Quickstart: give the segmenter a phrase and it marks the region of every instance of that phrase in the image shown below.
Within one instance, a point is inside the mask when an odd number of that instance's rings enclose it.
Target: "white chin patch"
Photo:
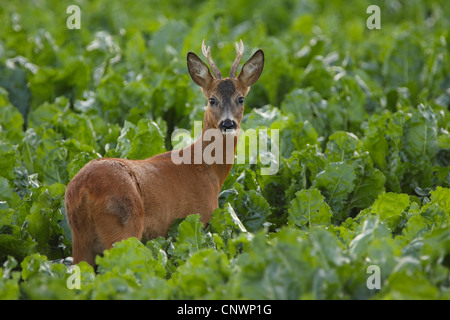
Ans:
[[[234,135],[238,132],[237,131],[236,129],[225,129],[227,130],[222,130],[222,133],[228,135]]]

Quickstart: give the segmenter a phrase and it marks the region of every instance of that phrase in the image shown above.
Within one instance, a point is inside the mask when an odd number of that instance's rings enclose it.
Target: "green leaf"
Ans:
[[[300,297],[302,293],[308,292],[314,270],[315,262],[313,257],[308,258],[308,252],[311,248],[304,239],[300,238],[299,231],[292,228],[286,228],[277,233],[275,241],[268,242],[264,233],[260,232],[256,234],[245,253],[241,254],[238,258],[237,262],[239,267],[239,271],[237,275],[231,279],[231,296],[234,298],[257,299],[296,299]]]
[[[123,90],[124,84],[123,78],[119,74],[115,73],[110,73],[102,78],[97,88],[97,98],[99,102],[101,108],[100,109],[104,118],[109,122],[114,123],[120,123],[124,120],[126,111],[119,107],[120,92]]]
[[[115,275],[131,275],[135,277],[137,281],[144,279],[146,275],[164,277],[166,273],[165,269],[158,260],[155,260],[152,251],[141,243],[137,238],[132,237],[114,244],[112,249],[104,251],[103,256],[97,256],[96,261],[98,265],[98,271],[102,274],[111,273]]]
[[[377,169],[371,168],[369,166],[369,170],[364,170],[363,176],[358,177],[355,181],[355,188],[351,196],[347,206],[348,210],[353,208],[357,208],[361,209],[366,208],[371,205],[376,198],[383,192],[385,191],[385,185],[386,179],[383,173]]]
[[[210,222],[212,230],[216,232],[224,238],[224,233],[228,232],[228,231],[232,232],[236,230],[240,232],[248,232],[247,230],[235,212],[231,204],[227,202],[222,209],[219,208],[214,211]]]
[[[408,87],[412,93],[414,98],[420,89],[422,84],[420,75],[424,71],[425,59],[425,53],[419,40],[422,36],[418,32],[414,31],[404,31],[396,34],[394,39],[389,42],[390,50],[384,62],[382,70],[381,70],[386,82],[386,87]]]
[[[377,214],[383,222],[385,222],[392,230],[396,228],[404,211],[408,208],[410,203],[409,198],[407,194],[398,194],[388,192],[390,193],[384,193],[379,196],[372,206],[372,212]]]
[[[0,194],[1,196],[0,201],[6,201],[9,205],[10,207],[15,208],[19,206],[21,200],[19,196],[9,184],[9,180],[0,176]]]
[[[422,264],[425,264],[424,269],[428,271],[428,278],[432,280],[435,283],[445,284],[447,280],[448,272],[450,268],[450,231],[448,225],[437,227],[428,234],[424,236],[423,246],[420,251],[421,254]],[[443,289],[441,293],[446,293]]]
[[[186,260],[186,258],[190,256],[204,248],[210,248],[215,246],[215,243],[210,233],[206,233],[203,229],[203,224],[200,220],[200,214],[192,214],[187,217],[178,227],[178,232],[176,241],[174,244],[174,254],[179,262]]]
[[[231,274],[231,270],[229,267],[229,262],[225,254],[216,251],[210,248],[201,250],[192,255],[183,265],[179,267],[177,271],[170,280],[175,292],[174,293],[175,299],[219,299],[229,297],[229,293],[226,285]]]
[[[16,120],[19,126],[27,116],[30,106],[31,94],[28,82],[27,71],[34,73],[36,72],[37,66],[33,64],[25,57],[19,55],[15,57],[7,60],[6,65],[4,62],[4,58],[0,63],[0,86],[7,90],[11,104],[15,106],[22,116],[21,118],[14,116],[12,120]],[[2,93],[6,92],[2,88]],[[0,116],[0,119],[6,119]],[[6,127],[13,125],[12,123]]]
[[[383,299],[390,300],[434,300],[438,298],[440,290],[431,284],[423,273],[414,274],[410,274],[407,272],[395,272],[397,273],[392,273],[388,280],[389,285],[382,289],[382,291],[378,297]]]
[[[24,121],[22,116],[20,112],[14,107],[9,103],[8,96],[6,90],[0,87],[0,139],[6,139],[6,141],[9,141],[14,144],[18,144],[22,140],[23,136],[23,129]]]
[[[357,256],[361,256],[366,252],[369,245],[374,239],[381,238],[390,237],[391,235],[390,231],[387,228],[381,221],[378,216],[368,216],[362,223],[359,230],[356,235],[349,244],[349,253]]]
[[[430,204],[436,204],[443,209],[446,213],[446,214],[450,216],[450,189],[446,188],[443,188],[439,186],[435,190],[431,191]]]
[[[0,141],[0,176],[4,177],[10,180],[14,178],[14,172],[13,170],[15,166],[16,162],[16,150],[11,144]]]
[[[59,209],[63,200],[65,189],[64,185],[58,183],[48,187],[43,187],[37,201],[34,202],[30,209],[30,211],[25,220],[24,227],[37,243],[37,247],[39,251],[48,254],[53,250],[57,251],[56,248],[52,248],[52,242],[64,233],[59,224],[59,221],[63,220],[63,215]]]
[[[308,238],[312,245],[313,249],[310,253],[319,257],[320,260],[323,267],[327,269],[332,269],[341,266],[350,262],[349,258],[345,254],[334,234],[326,230],[319,228],[312,228]]]
[[[327,200],[327,201],[336,217],[335,219],[342,219],[346,213],[341,212],[345,205],[349,194],[354,190],[356,175],[353,167],[345,162],[329,162],[323,170],[317,174],[313,183],[313,187],[318,188],[323,193]]]
[[[436,156],[438,150],[437,139],[437,123],[435,115],[432,109],[423,105],[418,105],[418,112],[415,112],[413,117],[408,121],[405,130],[404,142],[405,146],[404,150],[408,156],[411,162],[420,162],[424,158],[433,161]]]
[[[331,220],[332,212],[330,208],[326,202],[318,189],[311,189],[298,191],[295,195],[295,198],[291,201],[289,210],[288,211],[289,215],[288,222],[300,227],[306,227],[310,228],[315,225],[329,225]]]
[[[327,143],[326,153],[328,156],[330,162],[341,162],[350,159],[361,152],[361,143],[356,135],[349,132],[338,131],[329,136],[329,140]]]
[[[41,131],[48,127],[49,124],[54,122],[53,119],[59,115],[60,115],[67,109],[69,105],[69,101],[64,97],[59,97],[54,103],[50,103],[46,102],[31,111],[28,118],[28,126],[35,130]]]
[[[59,299],[63,300],[75,298],[75,291],[68,288],[67,283],[68,274],[66,265],[59,263],[51,263],[45,256],[38,254],[34,254],[25,258],[21,263],[22,271],[22,279],[25,280],[21,285],[21,289],[25,298],[33,300],[45,299],[52,300]],[[92,267],[90,269],[92,274],[93,272]],[[84,276],[81,281],[85,280]]]
[[[254,190],[250,190],[246,191],[242,185],[238,182],[233,185],[238,193],[238,197],[234,200],[233,205],[234,210],[242,223],[249,232],[254,232],[260,229],[268,216],[269,216],[271,212],[269,203],[267,201],[260,192]]]
[[[382,170],[385,170],[387,165],[387,160],[389,149],[389,144],[386,138],[386,123],[391,113],[385,113],[380,115],[375,114],[370,117],[368,123],[363,140],[363,146],[364,150],[368,151],[375,165]]]
[[[10,267],[6,264],[9,263],[13,260],[8,260],[8,262],[4,264],[4,268],[0,268],[0,300],[14,300],[19,299],[20,295],[19,283],[20,277],[20,272],[10,272]]]
[[[152,121],[144,119],[141,119],[136,126],[130,122],[126,121],[117,142],[116,151],[121,158],[140,159],[144,159],[163,152],[165,151],[164,140],[164,134],[156,123]]]
[[[22,221],[18,216],[20,214],[9,207],[6,201],[0,201],[0,263],[9,259],[8,255],[18,260],[22,260],[26,256],[36,251],[36,243],[33,241],[28,232],[24,231],[21,226]]]
[[[22,271],[21,276],[22,274],[22,279],[26,280],[39,274],[44,273],[51,276],[56,276],[56,273],[53,271],[51,263],[48,260],[46,256],[37,253],[26,257],[21,263]]]

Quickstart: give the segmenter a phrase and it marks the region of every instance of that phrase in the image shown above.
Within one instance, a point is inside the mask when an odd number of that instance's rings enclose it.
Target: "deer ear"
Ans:
[[[198,85],[203,88],[208,88],[214,79],[210,72],[209,68],[207,66],[195,53],[189,52],[187,56],[187,64],[189,73],[193,81]]]
[[[264,52],[260,49],[245,63],[237,79],[241,81],[248,87],[252,86],[259,78],[263,70],[264,62]]]

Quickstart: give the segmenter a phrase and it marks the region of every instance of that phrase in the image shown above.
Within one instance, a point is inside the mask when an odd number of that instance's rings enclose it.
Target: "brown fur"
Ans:
[[[144,160],[135,160],[104,158],[91,161],[78,172],[67,186],[65,198],[66,212],[73,236],[73,255],[74,263],[85,261],[94,266],[96,256],[112,246],[115,242],[131,237],[152,239],[158,236],[165,236],[174,219],[185,217],[190,214],[200,213],[202,223],[207,224],[218,205],[218,196],[223,183],[231,169],[232,164],[176,164],[172,162],[170,151]],[[214,96],[222,103],[226,103],[239,127],[243,114],[244,107],[237,104],[236,100],[239,95],[246,96],[252,84],[257,80],[262,71],[264,59],[262,51],[258,51],[244,66],[238,77],[219,80],[212,77],[207,66],[193,53],[188,53],[188,66],[192,79],[200,85],[206,98]],[[208,106],[204,116],[203,129],[218,128],[223,112],[220,108]],[[191,147],[186,148],[181,152],[191,152],[193,160],[194,145],[201,144],[202,151],[210,142],[203,142],[201,136]],[[256,61],[257,69],[251,68],[251,75],[245,67],[251,61]],[[220,85],[224,81],[232,81],[233,85]],[[238,137],[234,137],[234,153]]]

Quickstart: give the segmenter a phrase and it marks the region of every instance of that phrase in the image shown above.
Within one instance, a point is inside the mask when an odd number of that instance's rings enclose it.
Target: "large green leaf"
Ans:
[[[416,111],[411,119],[407,123],[405,130],[404,142],[405,146],[404,150],[408,156],[411,162],[417,162],[419,163],[426,159],[433,161],[436,156],[438,150],[437,139],[437,132],[438,128],[435,114],[430,107],[426,107],[423,105],[418,105],[418,112]]]
[[[140,159],[144,159],[154,155],[165,151],[164,140],[164,134],[156,123],[145,119],[141,119],[136,126],[130,122],[126,121],[118,139],[115,152],[119,157],[132,159],[136,160]]]
[[[408,207],[410,203],[409,198],[407,194],[383,193],[375,201],[372,206],[372,212],[376,213],[380,218],[383,221],[393,230],[396,228],[404,212]]]
[[[332,214],[331,210],[318,189],[311,189],[298,191],[295,195],[296,196],[291,202],[289,210],[289,221],[290,223],[300,227],[306,227],[310,228],[315,225],[326,225],[330,224]]]
[[[134,275],[139,282],[146,274],[155,275],[162,277],[165,275],[165,269],[158,260],[155,260],[152,251],[143,245],[140,241],[135,238],[130,238],[115,244],[112,249],[105,251],[102,257],[97,257],[96,262],[98,265],[98,271],[102,274],[112,273],[117,275],[122,274]],[[120,260],[120,264],[116,262]]]
[[[337,219],[342,219],[343,215],[341,211],[345,206],[348,196],[354,189],[356,176],[354,168],[345,162],[329,162],[323,170],[316,175],[313,186],[321,190]]]
[[[214,239],[210,233],[206,233],[203,229],[204,226],[200,220],[200,214],[194,214],[188,216],[185,220],[180,223],[178,227],[178,232],[176,241],[174,245],[173,255],[177,258],[177,262],[181,263],[194,254],[202,249],[214,247],[215,245]]]

